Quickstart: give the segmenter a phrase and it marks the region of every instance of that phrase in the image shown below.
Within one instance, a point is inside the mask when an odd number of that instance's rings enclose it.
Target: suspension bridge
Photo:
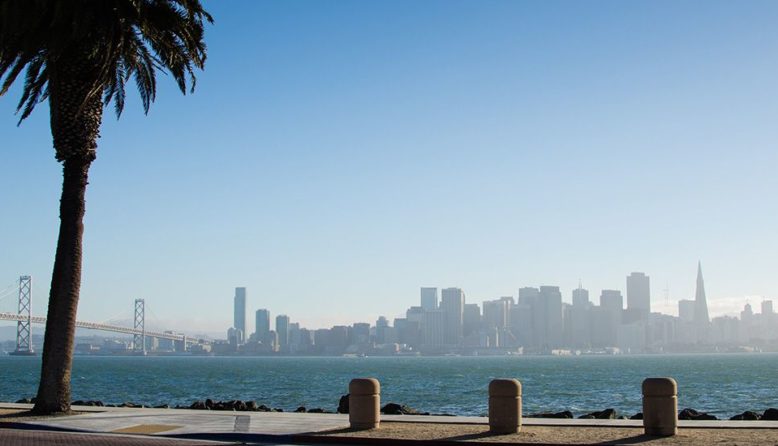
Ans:
[[[169,331],[148,331],[145,327],[145,299],[134,299],[134,320],[133,327],[128,327],[110,324],[82,321],[76,321],[76,327],[81,328],[133,335],[132,350],[139,354],[146,354],[146,338],[155,338],[173,341],[187,349],[192,345],[209,345],[211,341],[204,339],[197,339]],[[20,276],[18,283],[18,309],[16,313],[0,312],[0,321],[17,321],[16,350],[10,354],[19,355],[35,355],[32,343],[31,332],[32,324],[41,324],[46,325],[47,317],[34,316],[31,314],[32,280],[31,276]]]

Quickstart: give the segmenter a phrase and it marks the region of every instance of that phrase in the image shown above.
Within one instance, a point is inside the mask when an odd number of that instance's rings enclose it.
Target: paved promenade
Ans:
[[[117,441],[130,441],[130,443],[112,443],[117,444],[148,444],[144,443],[132,443],[133,437],[120,437],[130,435],[145,435],[147,439],[184,438],[192,440],[210,440],[272,444],[292,444],[313,434],[329,431],[347,432],[349,426],[348,415],[263,412],[236,412],[177,409],[154,409],[87,407],[73,407],[84,414],[40,419],[0,418],[0,428],[7,428],[59,432],[77,432],[87,434],[116,434]],[[640,428],[643,422],[635,420],[532,419],[523,419],[524,426]],[[692,428],[767,429],[764,433],[778,442],[778,422],[762,421],[680,421],[678,426]],[[386,415],[381,420],[444,425],[487,425],[489,419],[482,417],[400,416]],[[0,403],[0,411],[29,410],[32,405]],[[24,443],[6,443],[0,440],[0,445]],[[16,436],[21,431],[14,431]]]

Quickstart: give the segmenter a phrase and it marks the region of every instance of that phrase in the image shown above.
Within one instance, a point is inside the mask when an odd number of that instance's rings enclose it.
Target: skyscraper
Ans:
[[[701,262],[698,262],[698,268],[696,286],[694,320],[697,333],[697,338],[698,342],[705,342],[708,340],[710,320],[708,310],[703,278],[701,268]]]
[[[641,272],[633,272],[626,278],[627,290],[627,308],[628,310],[637,312],[647,319],[648,314],[650,314],[650,280],[648,276]]]
[[[438,309],[438,295],[437,288],[431,287],[422,287],[420,291],[420,299],[421,307],[426,311],[430,311]]]
[[[463,316],[465,301],[465,294],[460,288],[447,288],[442,290],[442,296],[440,309],[445,311],[446,315],[445,334],[445,338],[444,343],[448,345],[460,345],[463,338]]]
[[[246,333],[246,287],[235,287],[234,308],[234,320],[233,327],[236,329],[241,331],[243,340],[245,339]]]
[[[562,343],[563,322],[562,317],[562,297],[559,287],[555,286],[541,286],[537,304],[540,306],[543,320],[543,327],[535,326],[542,329],[545,333],[537,333],[545,342],[539,346],[544,349],[551,349],[560,347]]]
[[[264,342],[267,338],[270,331],[270,314],[269,310],[265,309],[258,309],[255,314],[255,340],[258,341]]]
[[[278,344],[281,351],[288,351],[289,341],[289,326],[290,320],[289,316],[285,315],[278,315],[276,318],[276,330],[278,337]]]

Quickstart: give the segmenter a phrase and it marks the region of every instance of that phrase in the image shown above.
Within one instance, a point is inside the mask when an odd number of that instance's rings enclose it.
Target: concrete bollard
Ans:
[[[359,430],[374,429],[379,427],[380,421],[380,384],[378,380],[373,378],[360,378],[356,379],[352,379],[349,385],[349,419],[351,428]]]
[[[522,405],[521,393],[521,383],[515,379],[495,379],[490,382],[489,387],[489,407],[488,411],[490,432],[496,434],[507,434],[520,432],[521,427]]]
[[[647,378],[642,382],[643,405],[643,418],[644,432],[646,435],[659,436],[672,436],[677,434],[677,416],[678,412],[677,405],[677,384],[675,380],[671,378]]]

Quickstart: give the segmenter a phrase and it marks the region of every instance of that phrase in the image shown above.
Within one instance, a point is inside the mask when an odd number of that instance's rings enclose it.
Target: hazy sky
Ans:
[[[602,288],[625,289],[625,276],[633,270],[650,274],[654,307],[679,299],[693,297],[697,261],[702,260],[712,315],[741,308],[747,295],[753,305],[778,294],[778,199],[778,3],[773,1],[563,2],[539,1],[254,2],[205,2],[217,22],[207,30],[208,61],[194,95],[181,97],[169,76],[160,75],[158,100],[147,117],[133,94],[120,121],[107,109],[87,195],[84,275],[78,318],[95,321],[132,317],[133,298],[144,297],[153,319],[171,328],[224,331],[231,323],[234,286],[247,286],[249,313],[262,306],[311,328],[398,315],[418,302],[419,286],[463,287],[470,303],[517,293],[519,286],[559,285],[567,302],[580,277],[596,301]],[[17,129],[14,113],[19,85],[0,101],[0,210],[0,291],[26,273],[34,277],[34,313],[44,314],[58,223],[61,168],[54,158],[45,103]],[[14,297],[0,300],[0,311],[11,311]]]

